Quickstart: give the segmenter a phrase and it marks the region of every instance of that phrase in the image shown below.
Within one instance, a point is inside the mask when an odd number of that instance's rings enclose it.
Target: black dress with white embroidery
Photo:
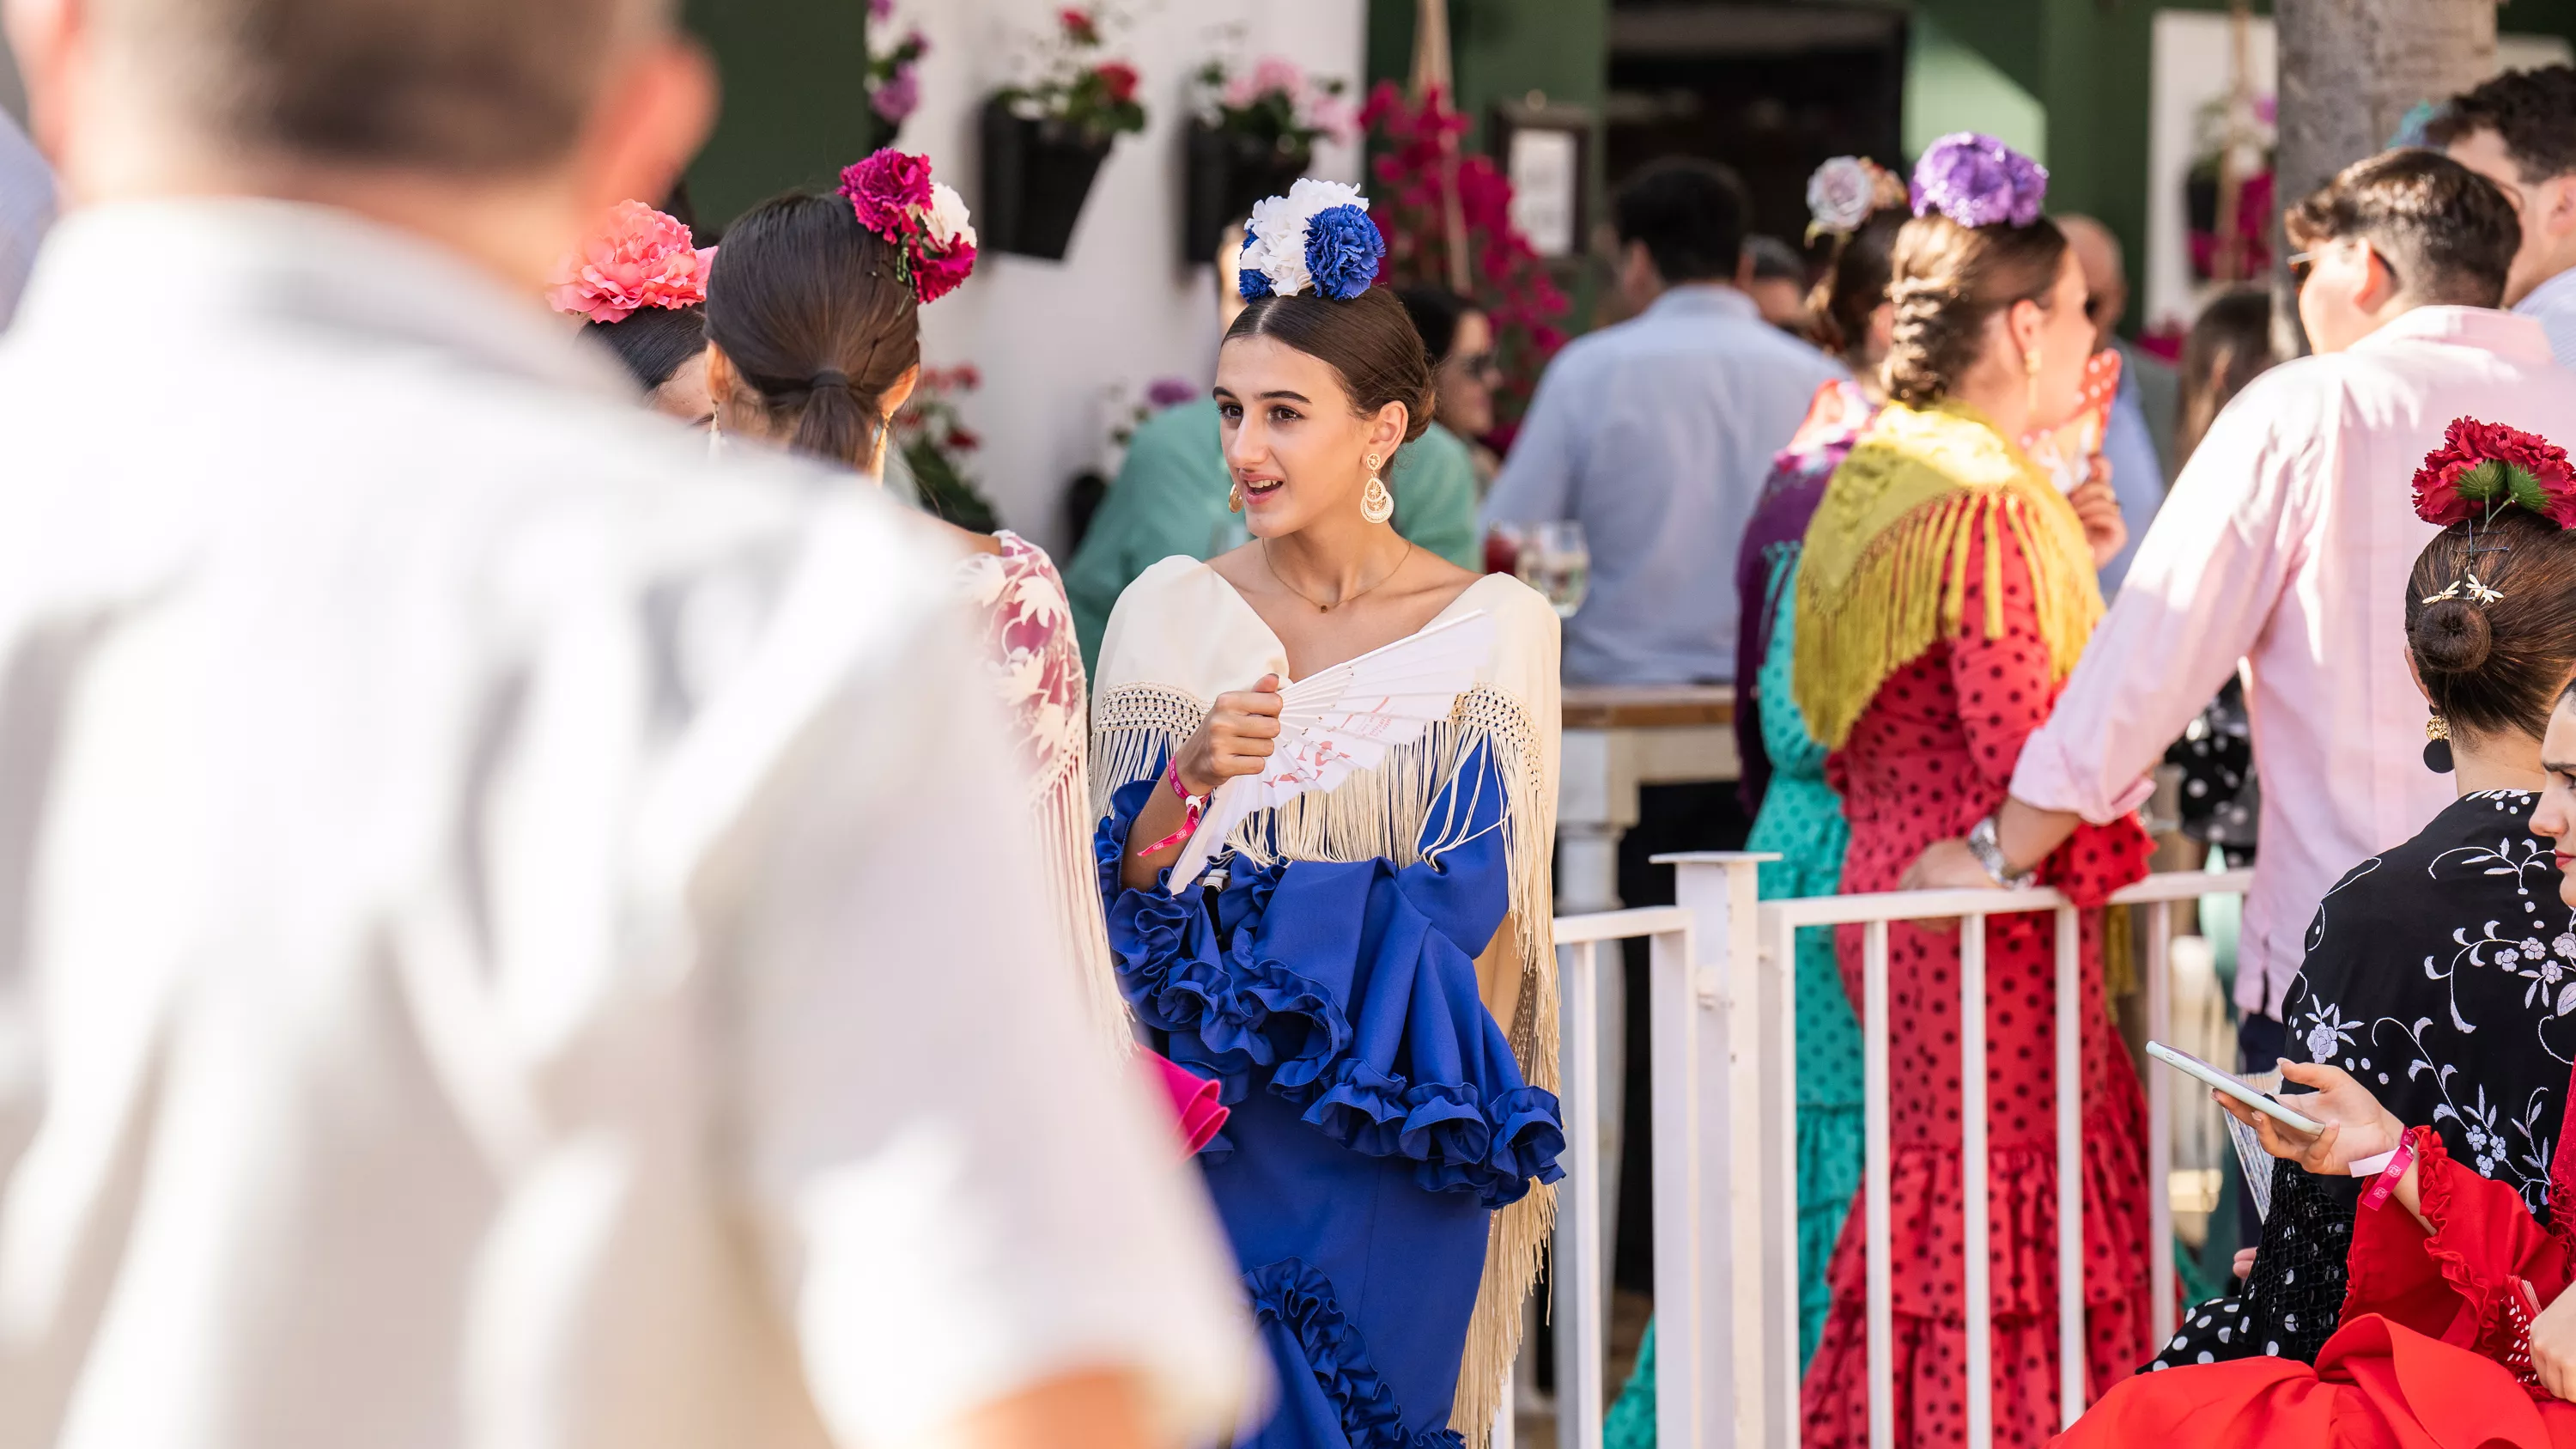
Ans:
[[[2548,1221],[2548,1179],[2576,1048],[2576,916],[2561,901],[2552,844],[2528,830],[2537,794],[2496,790],[2461,797],[2410,841],[2356,867],[2327,895],[2310,929],[2304,965],[2283,1003],[2291,1059],[2338,1065],[2364,1084],[2404,1123],[2434,1127],[2453,1160],[2513,1187],[2541,1220]],[[2276,1353],[2311,1360],[2335,1326],[2344,1288],[2344,1258],[2360,1183],[2314,1178],[2283,1162],[2275,1165],[2272,1201],[2252,1275],[2238,1294],[2193,1307],[2151,1368]]]

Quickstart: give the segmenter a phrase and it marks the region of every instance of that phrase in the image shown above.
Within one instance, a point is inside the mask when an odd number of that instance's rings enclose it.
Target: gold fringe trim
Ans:
[[[1506,795],[1503,813],[1509,903],[1521,973],[1519,1004],[1506,1030],[1526,1083],[1560,1093],[1558,986],[1552,928],[1553,792],[1543,774],[1539,737],[1524,705],[1503,690],[1480,685],[1460,696],[1450,719],[1329,792],[1307,792],[1284,806],[1250,816],[1233,831],[1226,844],[1245,859],[1265,866],[1284,859],[1342,863],[1383,857],[1405,867],[1460,845],[1473,801],[1454,808],[1452,822],[1432,821],[1437,796],[1477,748],[1491,748]],[[1527,1197],[1493,1215],[1483,1278],[1468,1334],[1450,1421],[1474,1449],[1482,1449],[1501,1400],[1502,1382],[1518,1353],[1525,1300],[1549,1245],[1557,1202],[1553,1186],[1534,1186]],[[1182,690],[1134,684],[1107,690],[1094,703],[1092,819],[1104,817],[1113,792],[1157,773],[1164,758],[1197,730],[1207,706]]]
[[[2039,632],[2050,652],[2052,679],[2069,674],[2103,609],[2090,551],[2072,507],[2048,480],[1989,429],[1955,409],[1930,413],[1891,406],[1835,474],[1803,549],[1796,594],[1793,689],[1811,730],[1828,748],[1839,748],[1888,677],[1942,640],[1964,633],[1969,562],[1982,554],[1985,638],[2004,634],[2002,546],[2007,529],[2030,569]]]

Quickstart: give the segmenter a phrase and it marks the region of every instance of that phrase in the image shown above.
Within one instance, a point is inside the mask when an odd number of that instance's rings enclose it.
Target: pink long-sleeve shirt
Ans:
[[[2412,836],[2454,796],[2450,777],[2432,774],[2421,761],[2427,707],[2409,674],[2404,642],[2404,588],[2416,556],[2437,530],[2413,514],[2412,475],[2453,418],[2468,415],[2576,443],[2576,374],[2554,364],[2543,328],[2530,318],[2482,308],[2430,306],[2407,313],[2344,352],[2290,362],[2260,377],[2225,409],[2181,473],[2051,717],[2024,745],[2011,790],[2024,803],[2104,822],[2137,808],[2150,792],[2145,776],[2242,659],[2249,666],[2252,742],[2262,785],[2260,849],[2242,928],[2236,996],[2239,1007],[2277,1017],[2321,897],[2353,865]]]

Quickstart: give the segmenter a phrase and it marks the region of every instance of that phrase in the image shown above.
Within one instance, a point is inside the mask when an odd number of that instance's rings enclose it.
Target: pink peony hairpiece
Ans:
[[[608,226],[560,264],[546,300],[557,311],[604,324],[617,323],[643,308],[682,309],[703,304],[715,248],[696,249],[689,228],[677,219],[637,201],[627,200],[612,210]]]
[[[849,201],[860,224],[894,248],[898,280],[910,282],[920,305],[936,301],[967,279],[976,263],[976,236],[963,200],[952,188],[933,180],[927,158],[886,148],[844,169],[839,194]]]
[[[2442,446],[2428,456],[2413,478],[2417,516],[2438,526],[2483,522],[2504,506],[2519,506],[2564,528],[2576,527],[2576,473],[2564,449],[2540,436],[2462,416],[2450,422]]]

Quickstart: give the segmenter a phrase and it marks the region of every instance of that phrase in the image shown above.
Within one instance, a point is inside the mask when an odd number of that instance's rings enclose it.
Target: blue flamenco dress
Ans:
[[[1095,844],[1120,988],[1156,1047],[1182,1066],[1218,1081],[1232,1117],[1197,1160],[1233,1246],[1281,1387],[1275,1416],[1234,1442],[1267,1449],[1434,1449],[1464,1442],[1449,1422],[1495,1211],[1558,1179],[1563,1137],[1556,1097],[1526,1084],[1509,1040],[1479,998],[1476,958],[1505,922],[1509,898],[1503,786],[1489,748],[1465,756],[1426,814],[1415,863],[1219,860],[1231,868],[1222,887],[1122,889],[1118,870],[1134,818],[1159,781],[1149,777],[1115,791]]]

